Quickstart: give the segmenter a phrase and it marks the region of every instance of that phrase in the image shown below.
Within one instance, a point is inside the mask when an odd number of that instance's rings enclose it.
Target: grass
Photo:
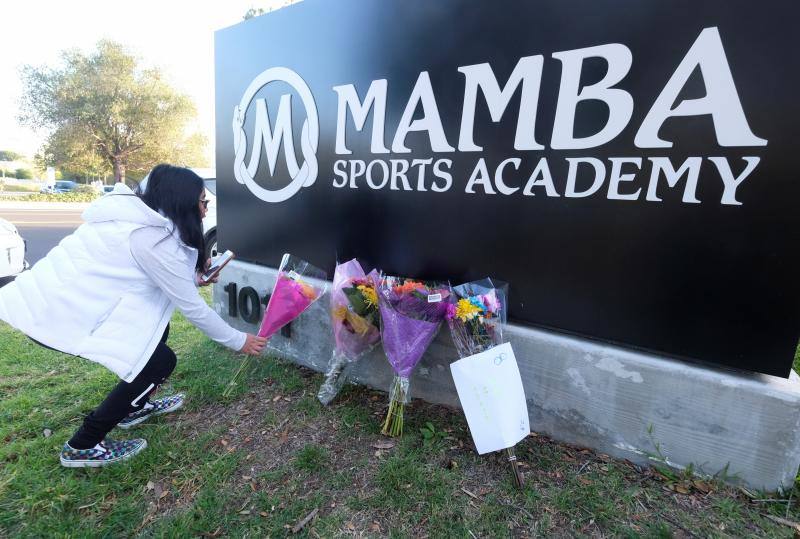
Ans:
[[[311,515],[298,532],[300,536],[480,537],[509,536],[584,536],[661,537],[684,536],[792,536],[793,529],[765,518],[765,514],[800,521],[799,491],[791,492],[793,502],[763,501],[776,495],[746,492],[714,482],[697,486],[690,477],[668,477],[583,449],[559,444],[540,436],[530,436],[516,447],[527,480],[524,490],[515,489],[502,455],[477,456],[460,413],[415,401],[407,410],[404,438],[390,441],[378,434],[387,403],[387,395],[355,387],[346,388],[331,408],[322,408],[315,399],[322,376],[275,359],[261,359],[229,399],[220,396],[241,358],[206,339],[179,315],[175,316],[169,342],[180,358],[168,389],[187,392],[189,399],[182,413],[159,417],[135,430],[112,435],[147,437],[149,448],[129,463],[104,469],[68,470],[58,465],[58,449],[117,379],[98,365],[42,349],[5,325],[0,325],[0,528],[0,537],[251,537],[288,535]]]
[[[294,464],[297,469],[313,473],[320,472],[328,461],[330,457],[326,448],[313,444],[308,444],[297,452]]]

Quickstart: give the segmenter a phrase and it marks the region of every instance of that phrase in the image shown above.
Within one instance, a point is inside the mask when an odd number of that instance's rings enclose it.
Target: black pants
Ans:
[[[120,381],[97,408],[86,416],[82,425],[69,441],[69,445],[76,449],[87,449],[93,447],[105,438],[106,434],[110,431],[124,418],[130,413],[140,409],[147,402],[149,397],[172,372],[176,364],[176,355],[166,344],[169,332],[168,325],[162,338],[145,366],[132,382]]]

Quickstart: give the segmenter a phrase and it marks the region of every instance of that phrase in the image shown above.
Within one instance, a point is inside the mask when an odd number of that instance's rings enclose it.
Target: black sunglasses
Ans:
[[[204,209],[207,209],[210,201],[206,199],[205,200],[201,200],[198,202],[203,205]]]

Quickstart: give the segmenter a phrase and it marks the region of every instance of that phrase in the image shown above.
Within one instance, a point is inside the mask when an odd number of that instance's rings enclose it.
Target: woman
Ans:
[[[68,467],[100,466],[128,459],[147,447],[144,439],[113,441],[105,435],[116,426],[128,429],[152,416],[177,410],[184,402],[181,394],[152,401],[148,399],[173,371],[177,357],[167,345],[168,324],[175,307],[210,338],[230,348],[248,354],[259,354],[265,346],[265,339],[236,330],[223,321],[199,296],[200,272],[207,266],[201,225],[207,206],[203,180],[189,169],[160,164],[151,171],[144,192],[137,194],[122,184],[87,208],[82,217],[86,222],[14,282],[0,289],[0,318],[46,347],[99,362],[122,379],[64,446],[60,455],[61,464]]]

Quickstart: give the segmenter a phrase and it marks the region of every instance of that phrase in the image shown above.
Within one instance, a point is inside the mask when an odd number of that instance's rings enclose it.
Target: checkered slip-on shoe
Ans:
[[[116,425],[123,429],[128,429],[148,419],[149,417],[172,412],[178,409],[183,405],[185,398],[185,394],[180,393],[166,397],[147,403],[139,410],[130,414]]]
[[[61,466],[74,468],[81,467],[98,467],[116,463],[129,459],[147,447],[147,440],[139,439],[116,441],[107,438],[91,449],[74,449],[68,443],[64,444],[60,456]]]

